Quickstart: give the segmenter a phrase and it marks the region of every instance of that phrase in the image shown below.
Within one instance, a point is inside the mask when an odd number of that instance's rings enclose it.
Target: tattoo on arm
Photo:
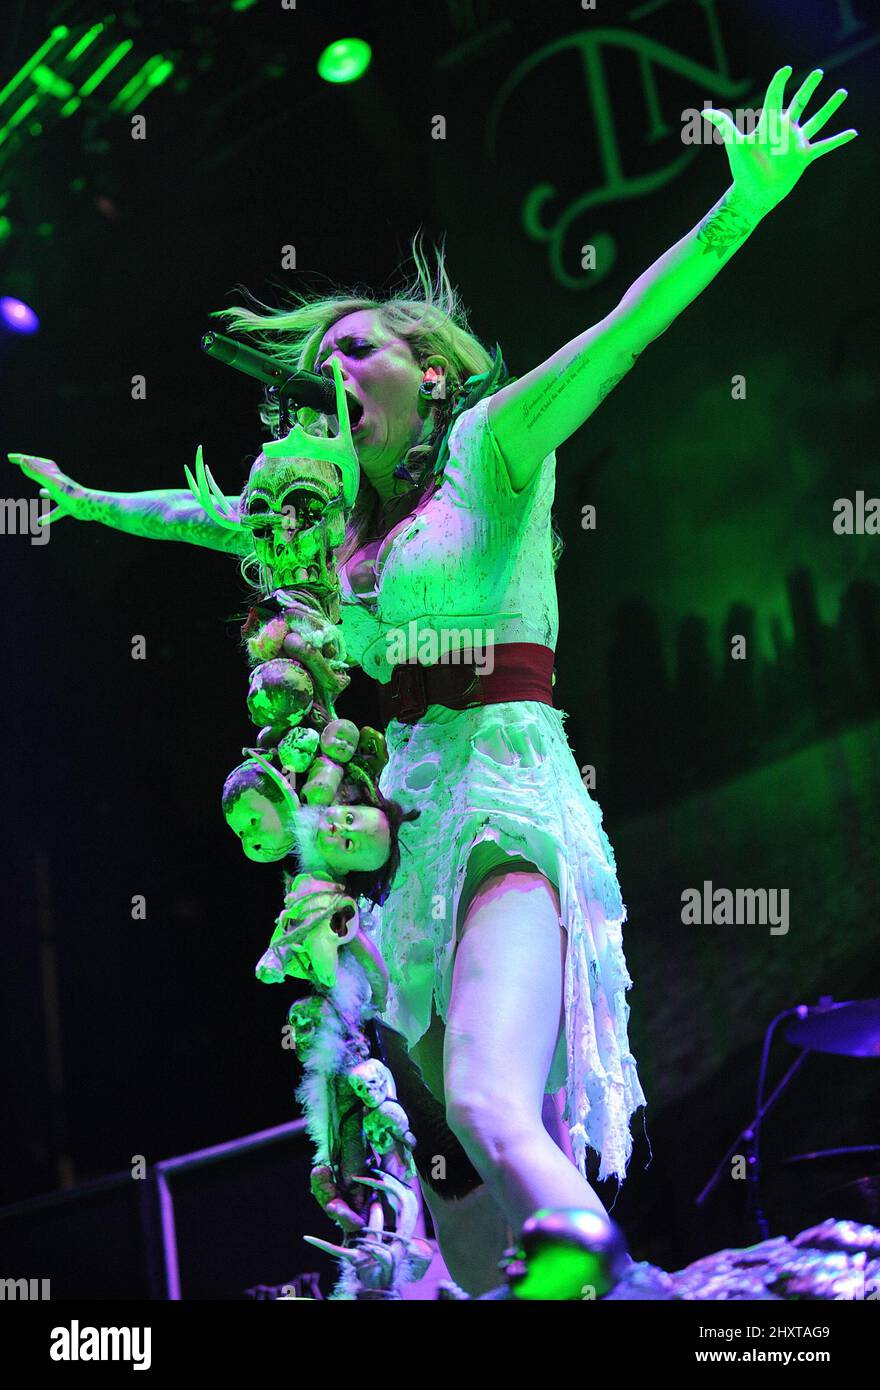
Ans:
[[[753,229],[753,224],[744,213],[729,206],[723,206],[710,212],[701,222],[697,234],[697,240],[703,243],[703,254],[715,254],[721,259],[734,250],[749,234]]]
[[[151,496],[99,494],[90,496],[81,502],[77,512],[81,520],[99,522],[145,538],[175,540],[197,544],[229,553],[245,555],[252,549],[249,536],[220,526],[209,518],[195,499],[170,489],[165,496],[155,494]]]
[[[598,395],[598,403],[601,403],[615,386],[619,383],[632,367],[637,359],[641,354],[641,352],[631,353],[629,365],[623,370],[602,382],[599,388]]]
[[[524,406],[522,417],[526,429],[531,429],[557,399],[594,360],[590,357],[575,357],[563,367],[558,370],[536,398]],[[602,382],[598,388],[597,403],[601,403],[618,382],[626,375],[641,354],[641,350],[630,354],[629,364],[622,370]]]
[[[536,398],[524,406],[522,418],[526,428],[531,429],[562,393],[589,365],[591,359],[587,357],[575,357],[558,370]]]

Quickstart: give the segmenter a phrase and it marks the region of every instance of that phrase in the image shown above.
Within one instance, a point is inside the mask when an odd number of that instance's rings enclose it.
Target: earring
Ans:
[[[429,366],[424,373],[422,381],[419,387],[419,394],[422,399],[433,399],[442,398],[443,393],[438,397],[436,390],[438,383],[443,384],[443,376],[433,366]]]

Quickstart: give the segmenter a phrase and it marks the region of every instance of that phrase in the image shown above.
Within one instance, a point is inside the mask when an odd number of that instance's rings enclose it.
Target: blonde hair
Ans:
[[[291,307],[271,309],[241,287],[246,299],[257,308],[238,305],[211,313],[236,333],[249,335],[255,346],[287,370],[313,370],[320,344],[329,328],[344,316],[364,309],[376,312],[384,328],[408,343],[416,361],[423,366],[432,355],[442,356],[447,362],[445,397],[433,404],[433,430],[427,439],[409,449],[403,461],[424,493],[435,479],[432,471],[469,378],[486,377],[487,390],[497,389],[500,349],[494,357],[470,330],[467,311],[447,272],[444,242],[434,248],[436,271],[432,274],[419,230],[412,239],[412,259],[416,270],[396,289],[379,299],[369,288],[359,284],[349,288],[337,287],[324,297],[288,291]],[[345,538],[336,556],[340,566],[375,532],[380,520],[381,502],[370,481],[362,474],[358,495],[348,521]],[[264,424],[276,428],[278,408],[267,401],[259,411]],[[297,417],[306,430],[318,420],[318,412],[304,408]],[[553,524],[554,568],[562,549],[562,540]],[[241,569],[246,578],[254,556],[245,559]]]

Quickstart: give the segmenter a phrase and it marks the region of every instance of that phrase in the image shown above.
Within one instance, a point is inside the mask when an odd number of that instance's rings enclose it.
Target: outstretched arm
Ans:
[[[164,489],[132,493],[109,493],[89,489],[77,512],[78,519],[97,521],[142,537],[183,541],[231,553],[246,555],[253,547],[249,535],[224,528],[210,518],[188,489]],[[238,497],[226,499],[232,507],[237,505]]]
[[[707,109],[702,113],[722,134],[734,180],[703,220],[639,276],[610,315],[563,347],[541,365],[492,396],[487,410],[515,492],[524,489],[544,458],[579,428],[632,366],[644,348],[665,331],[686,306],[702,292],[770,210],[789,193],[811,161],[856,137],[852,129],[811,145],[808,140],[820,131],[848,94],[841,88],[809,119],[799,126],[797,121],[824,74],[818,69],[809,74],[785,111],[782,106],[784,88],[792,69],[788,66],[777,71],[769,85],[759,121],[751,134],[743,135],[726,113]]]
[[[147,538],[182,541],[244,556],[253,548],[248,534],[226,529],[209,517],[188,489],[162,489],[139,492],[106,492],[84,487],[63,473],[52,460],[20,454],[10,454],[9,458],[30,478],[41,484],[40,493],[55,505],[38,519],[41,526],[68,516],[83,521],[96,521],[131,534]],[[230,507],[237,507],[238,498],[229,498]]]

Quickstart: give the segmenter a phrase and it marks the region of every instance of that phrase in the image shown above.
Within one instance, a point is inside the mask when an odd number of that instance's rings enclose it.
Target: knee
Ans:
[[[528,1114],[509,1097],[488,1095],[480,1090],[448,1095],[446,1113],[448,1126],[469,1153],[478,1152],[495,1163],[535,1130],[535,1118]]]

